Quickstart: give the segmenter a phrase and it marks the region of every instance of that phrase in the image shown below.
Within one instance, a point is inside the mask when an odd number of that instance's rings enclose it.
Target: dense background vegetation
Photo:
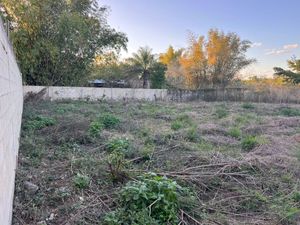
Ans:
[[[11,37],[23,76],[24,84],[33,85],[45,85],[84,86],[88,84],[88,80],[95,79],[135,81],[136,85],[129,82],[131,87],[156,88],[169,87],[187,89],[195,89],[211,87],[225,87],[229,85],[251,84],[257,86],[261,86],[261,80],[253,78],[249,83],[237,82],[240,71],[255,61],[255,59],[249,59],[246,55],[247,50],[251,47],[251,41],[243,40],[235,33],[225,33],[216,29],[209,30],[207,36],[197,36],[189,33],[187,47],[175,50],[171,45],[165,53],[154,54],[150,47],[142,47],[128,59],[120,58],[120,50],[125,49],[128,40],[125,33],[120,32],[110,27],[107,21],[108,12],[107,7],[99,6],[96,0],[0,0],[1,15],[5,21],[10,21],[10,29]],[[276,78],[268,81],[270,85],[279,85],[277,77],[282,77],[280,85],[293,84],[300,84],[299,60],[293,58],[287,62],[291,70],[286,70],[274,67]]]
[[[105,50],[110,49],[118,50],[122,48],[126,48],[127,38],[125,34],[117,31],[109,26],[106,19],[107,13],[107,8],[99,6],[96,0],[2,0],[1,3],[2,14],[5,19],[11,22],[11,37],[23,76],[24,83],[32,85],[80,85],[85,81],[89,73],[89,67],[97,54],[102,54]]]

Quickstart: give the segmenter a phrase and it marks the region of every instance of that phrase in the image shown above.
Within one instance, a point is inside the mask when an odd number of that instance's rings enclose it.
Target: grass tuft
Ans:
[[[258,145],[259,143],[256,136],[246,136],[246,137],[242,139],[241,146],[242,144],[242,150],[247,151],[247,152],[250,151]]]

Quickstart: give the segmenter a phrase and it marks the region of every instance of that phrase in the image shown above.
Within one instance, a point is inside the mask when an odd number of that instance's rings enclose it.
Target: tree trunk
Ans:
[[[149,89],[150,88],[149,75],[150,77],[149,71],[144,71],[143,74],[143,88]]]

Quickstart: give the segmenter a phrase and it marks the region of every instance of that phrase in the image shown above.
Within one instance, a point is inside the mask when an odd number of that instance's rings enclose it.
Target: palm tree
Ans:
[[[137,52],[133,54],[133,57],[129,58],[128,61],[134,71],[139,73],[142,75],[143,81],[143,88],[150,88],[150,84],[149,80],[152,66],[153,67],[155,63],[155,59],[153,54],[152,53],[152,49],[151,49],[148,47],[140,47]]]
[[[277,67],[274,68],[275,74],[275,75],[280,76],[282,76],[285,80],[294,84],[300,84],[300,59],[296,59],[294,56],[291,60],[288,60],[288,67],[292,70],[285,70],[281,68]]]

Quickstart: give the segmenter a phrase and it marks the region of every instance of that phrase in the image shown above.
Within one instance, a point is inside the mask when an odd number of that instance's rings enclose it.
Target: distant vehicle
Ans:
[[[115,87],[124,88],[128,85],[127,84],[125,80],[115,80],[117,81],[112,81],[111,83],[111,87]]]
[[[89,86],[96,87],[113,87],[122,88],[129,87],[128,83],[124,80],[118,80],[108,81],[101,79],[94,79],[96,80],[89,81]]]

